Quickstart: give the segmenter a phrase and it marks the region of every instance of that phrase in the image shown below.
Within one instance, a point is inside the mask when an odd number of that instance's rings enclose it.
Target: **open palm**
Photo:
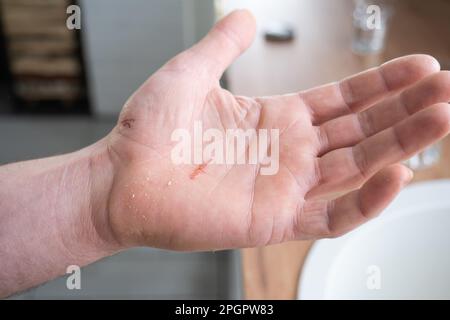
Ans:
[[[222,20],[199,44],[175,57],[149,79],[128,101],[113,132],[107,137],[110,154],[116,172],[109,199],[109,219],[114,233],[123,246],[144,245],[181,250],[204,250],[265,245],[289,240],[334,237],[349,231],[378,214],[411,178],[410,170],[396,163],[409,157],[446,135],[450,128],[450,111],[447,103],[450,99],[450,77],[448,72],[439,72],[439,64],[429,56],[417,55],[401,58],[336,83],[289,95],[258,98],[237,97],[220,87],[219,78],[228,65],[250,45],[255,32],[254,20],[247,11],[237,11]],[[224,132],[228,129],[279,129],[279,171],[274,175],[260,175],[260,164],[219,164],[213,163],[177,165],[170,159],[174,144],[170,137],[175,130],[184,128],[192,133],[195,121],[201,122],[204,128],[213,128]]]

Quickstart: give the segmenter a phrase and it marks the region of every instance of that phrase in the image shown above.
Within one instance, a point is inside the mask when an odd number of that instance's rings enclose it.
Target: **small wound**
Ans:
[[[200,164],[190,175],[190,179],[192,180],[196,178],[196,177],[202,173],[205,173],[204,169],[205,169],[209,162],[208,163]]]
[[[131,128],[132,126],[132,122],[133,124],[135,120],[133,119],[123,119],[125,120],[121,121],[122,126],[126,127],[127,128]]]

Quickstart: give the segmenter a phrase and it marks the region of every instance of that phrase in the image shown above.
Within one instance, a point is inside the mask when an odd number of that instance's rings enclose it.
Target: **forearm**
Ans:
[[[77,152],[51,158],[23,162],[0,167],[0,298],[32,287],[65,273],[67,266],[72,265],[83,266],[115,252],[119,249],[109,228],[107,207],[109,190],[113,178],[112,167],[105,142],[101,142]]]

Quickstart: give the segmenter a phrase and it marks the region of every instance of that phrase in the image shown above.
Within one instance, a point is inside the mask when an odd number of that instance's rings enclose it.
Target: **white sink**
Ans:
[[[383,212],[381,216],[358,229],[340,238],[316,241],[308,255],[299,282],[299,299],[450,299],[450,180],[438,180],[429,182],[414,184],[404,190],[392,204]]]

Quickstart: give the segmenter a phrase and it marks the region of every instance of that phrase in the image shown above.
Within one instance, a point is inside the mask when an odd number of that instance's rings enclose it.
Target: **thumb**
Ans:
[[[191,68],[196,68],[210,74],[219,79],[228,66],[250,46],[255,36],[256,30],[256,23],[252,14],[247,10],[236,10],[231,13],[219,21],[201,41],[188,50],[186,55],[182,55],[185,60],[185,64],[189,64]]]

